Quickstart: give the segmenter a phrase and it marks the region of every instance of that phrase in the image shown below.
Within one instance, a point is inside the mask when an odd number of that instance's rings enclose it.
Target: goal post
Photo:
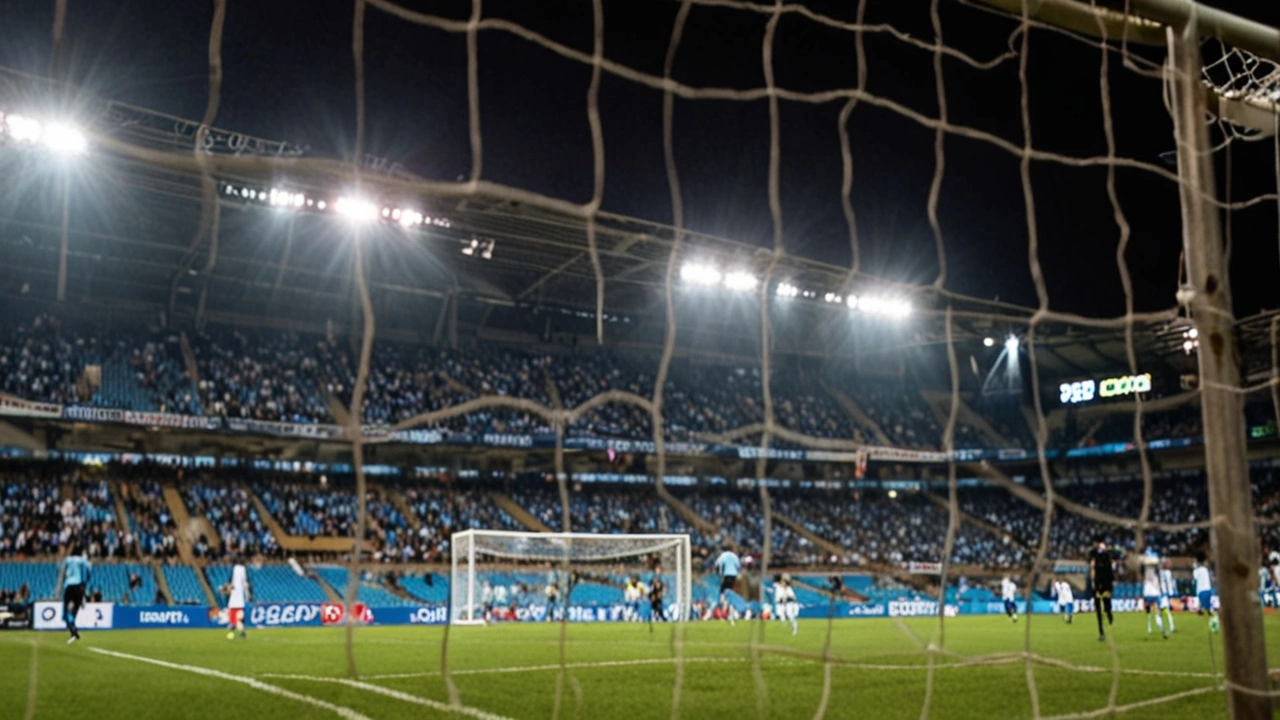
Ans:
[[[689,534],[627,534],[549,533],[471,529],[453,534],[451,543],[450,622],[455,625],[484,624],[486,608],[497,605],[538,611],[538,617],[558,617],[560,613],[588,608],[597,613],[602,607],[608,619],[622,619],[612,610],[625,611],[620,590],[629,577],[639,577],[647,586],[658,572],[668,588],[663,600],[670,620],[687,621],[692,607],[692,554]],[[507,585],[523,591],[506,593]]]

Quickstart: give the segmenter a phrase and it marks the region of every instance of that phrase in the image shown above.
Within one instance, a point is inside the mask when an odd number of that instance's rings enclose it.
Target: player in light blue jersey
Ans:
[[[734,589],[741,566],[740,557],[730,549],[726,548],[719,556],[715,563],[715,569],[721,580],[719,596],[720,606],[724,609],[726,617],[732,625],[736,625],[736,612],[728,602],[727,592]]]
[[[1175,633],[1174,618],[1172,614],[1171,601],[1177,594],[1177,586],[1172,574],[1172,564],[1168,558],[1163,558],[1159,575],[1159,581],[1161,593],[1160,598],[1160,605],[1169,633]]]
[[[81,639],[76,625],[76,615],[84,604],[86,587],[90,577],[91,565],[85,556],[82,544],[75,543],[63,561],[64,580],[63,585],[64,617],[70,636],[66,644],[71,644]]]

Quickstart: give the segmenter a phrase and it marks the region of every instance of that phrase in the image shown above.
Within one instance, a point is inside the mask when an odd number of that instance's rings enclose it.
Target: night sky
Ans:
[[[342,157],[352,148],[355,122],[350,1],[230,0],[223,49],[225,76],[217,126],[309,146],[318,154]],[[591,70],[501,31],[485,31],[479,41],[485,178],[580,202],[590,198],[592,164],[585,98]],[[368,95],[367,148],[432,179],[455,180],[469,173],[465,36],[414,26],[370,7],[366,24]],[[207,95],[206,51],[213,2],[161,0],[70,0],[64,60],[71,79],[100,95],[192,119],[202,116]],[[860,104],[849,121],[855,168],[853,194],[865,271],[902,280],[931,283],[939,270],[925,204],[934,168],[933,131],[889,111]],[[1035,305],[1027,254],[1027,232],[1017,156],[983,143],[949,134],[939,214],[948,254],[948,287],[959,292]],[[676,106],[676,150],[690,228],[768,246],[773,235],[767,200],[768,104],[680,100]],[[1124,309],[1115,251],[1119,235],[1107,200],[1104,168],[1074,169],[1036,162],[1032,172],[1044,267],[1054,308],[1113,316]],[[846,266],[851,257],[839,199],[841,172],[836,101],[823,105],[781,104],[782,186],[786,250]],[[1081,156],[1105,153],[1098,75],[1101,51],[1053,33],[1034,31],[1028,55],[1034,144],[1043,149]],[[662,94],[606,73],[600,93],[606,145],[606,210],[666,223],[672,218],[660,143]],[[1119,197],[1134,233],[1128,255],[1140,311],[1172,306],[1181,238],[1175,185],[1139,170],[1117,172]],[[757,87],[765,83],[760,53],[768,15],[701,6],[693,8],[676,63],[677,79],[696,86]],[[789,14],[779,24],[775,55],[778,85],[808,91],[857,85],[854,36]],[[1022,143],[1017,58],[1010,58],[992,70],[977,70],[948,58],[943,71],[951,120]],[[1273,201],[1231,217],[1237,312],[1279,306],[1277,206]],[[1174,146],[1159,82],[1124,70],[1114,54],[1110,76],[1119,154],[1155,163]],[[643,71],[660,75],[678,2],[605,1],[606,56]],[[932,116],[938,114],[932,53],[875,33],[866,35],[868,90]],[[508,18],[586,52],[591,52],[591,4],[583,0],[485,0],[484,16]],[[0,64],[38,73],[48,71],[53,1],[0,5]],[[945,42],[983,61],[1005,53],[1016,22],[949,0],[940,0]],[[1231,154],[1234,199],[1274,190],[1274,143],[1237,144]],[[932,39],[928,2],[870,0],[867,22],[888,22],[917,38]],[[462,20],[470,14],[470,2],[404,0],[404,6]],[[1220,7],[1275,24],[1280,12],[1262,2],[1214,3]],[[809,3],[810,8],[852,21],[856,3]]]

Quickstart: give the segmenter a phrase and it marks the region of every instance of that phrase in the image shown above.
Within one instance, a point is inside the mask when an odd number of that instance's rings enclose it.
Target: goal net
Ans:
[[[627,464],[656,501],[670,501],[674,476],[700,485],[685,504],[696,515],[699,548],[731,545],[752,557],[760,603],[772,573],[814,535],[834,582],[806,588],[814,607],[835,608],[843,571],[908,577],[914,560],[930,574],[915,606],[937,611],[928,621],[883,623],[896,665],[876,656],[874,633],[843,633],[827,613],[823,640],[785,648],[750,631],[751,693],[734,692],[767,718],[781,701],[818,719],[835,714],[835,697],[912,681],[917,693],[895,691],[908,716],[937,717],[947,701],[1000,716],[1086,718],[1179,708],[1194,716],[1267,717],[1273,697],[1259,596],[1260,537],[1280,548],[1278,474],[1249,464],[1248,434],[1273,444],[1280,424],[1280,313],[1237,318],[1276,305],[1280,31],[1188,0],[861,0],[855,4],[710,0],[652,3],[595,0],[546,14],[539,3],[354,1],[351,154],[340,160],[219,144],[226,0],[214,0],[207,113],[190,136],[166,143],[118,107],[94,139],[167,196],[161,173],[199,179],[200,225],[180,246],[178,270],[161,279],[171,317],[202,320],[220,290],[244,313],[272,303],[338,318],[353,338],[350,371],[333,381],[334,438],[351,444],[359,507],[346,601],[354,604],[368,523],[365,465],[372,443],[475,441],[496,465],[516,451],[559,487],[563,534],[465,530],[451,536],[451,622],[480,623],[504,587],[508,604],[539,606],[615,602],[628,575],[651,581],[656,556],[678,618],[689,618],[693,589],[688,535],[574,534],[592,526],[574,478]],[[1181,559],[1179,582],[1192,584],[1191,557],[1214,565],[1222,634],[1179,620],[1180,641],[1198,627],[1196,668],[1138,664],[1159,653],[1120,651],[1115,629],[1078,618],[1063,653],[1039,634],[1053,618],[1027,611],[1009,633],[959,643],[949,611],[965,589],[960,565],[1015,582],[1018,608],[1046,606],[1048,584],[1071,581],[1083,599],[1093,536],[1135,558],[1149,545]],[[458,346],[458,326],[512,342],[637,349],[632,374],[615,357],[452,360],[447,384],[432,364],[402,369],[374,337],[424,338],[434,317],[434,344]],[[326,228],[270,263],[259,233],[233,243],[219,213],[252,205]],[[687,623],[672,624],[670,717],[749,713],[751,708],[697,707],[685,689]],[[409,145],[388,116],[403,104],[422,143],[426,177],[381,169],[367,157]],[[766,672],[770,661],[802,659],[823,670],[810,686]],[[102,232],[81,248],[62,227],[63,264],[101,256]],[[1024,669],[982,695],[982,672],[1011,663]],[[407,248],[444,268],[426,281],[403,262]],[[418,375],[450,388],[413,401],[404,386]],[[562,628],[554,718],[561,712],[569,633]],[[519,309],[537,317],[534,330],[490,329]],[[450,687],[450,704],[485,701],[484,690]],[[707,357],[738,366],[717,375],[686,360]],[[421,46],[454,53],[434,64],[408,53]],[[14,242],[22,258],[56,256],[57,240],[31,251]],[[1118,582],[1142,586],[1142,577],[1117,562]],[[329,291],[283,287],[296,274]],[[348,673],[359,674],[349,628]]]
[[[479,624],[490,621],[517,620],[626,621],[644,619],[687,620],[692,606],[691,546],[688,534],[655,534],[633,535],[499,531],[472,529],[452,535],[450,621],[454,624]],[[661,582],[660,613],[653,612],[654,587]],[[626,587],[634,582],[640,589],[637,595],[628,594]]]

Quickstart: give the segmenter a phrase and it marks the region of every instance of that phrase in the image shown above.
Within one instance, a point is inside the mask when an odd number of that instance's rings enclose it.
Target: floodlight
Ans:
[[[983,345],[988,348],[995,346],[995,338],[988,336],[988,337],[984,337],[983,341]]]
[[[896,499],[898,494],[896,490],[889,490],[887,494],[890,499]]]
[[[787,282],[782,282],[777,286],[776,291],[777,296],[781,297],[792,298],[797,297],[800,293],[799,288]]]
[[[1011,354],[1017,352],[1019,345],[1019,341],[1017,337],[1011,334],[1005,341],[1004,345],[1007,352]]]
[[[835,293],[831,292],[827,292],[824,296],[824,301],[830,303],[839,303],[843,301],[843,298],[839,295]]]
[[[846,305],[851,309],[857,309],[859,305],[859,296],[851,294],[846,298]]]
[[[694,263],[685,263],[681,269],[681,279],[686,282],[697,285],[716,285],[721,282],[722,276],[720,272],[712,266]]]
[[[1198,328],[1192,327],[1186,332],[1186,336],[1195,341],[1198,337]]]
[[[911,313],[911,307],[909,303],[903,300],[898,300],[879,297],[861,297],[858,303],[858,307],[867,313],[896,318],[903,318]]]
[[[335,205],[335,209],[338,213],[358,222],[364,222],[375,220],[378,216],[378,209],[376,205],[366,200],[343,196],[338,199]]]
[[[727,289],[735,291],[749,291],[753,290],[758,286],[759,282],[758,278],[746,271],[734,271],[725,275],[723,283]]]
[[[5,130],[15,141],[24,142],[35,142],[39,141],[43,132],[43,128],[40,122],[32,118],[20,115],[7,115],[5,119]]]
[[[69,156],[83,153],[88,148],[88,140],[84,134],[76,128],[69,125],[59,123],[49,125],[44,128],[41,140],[47,148],[57,154]]]

